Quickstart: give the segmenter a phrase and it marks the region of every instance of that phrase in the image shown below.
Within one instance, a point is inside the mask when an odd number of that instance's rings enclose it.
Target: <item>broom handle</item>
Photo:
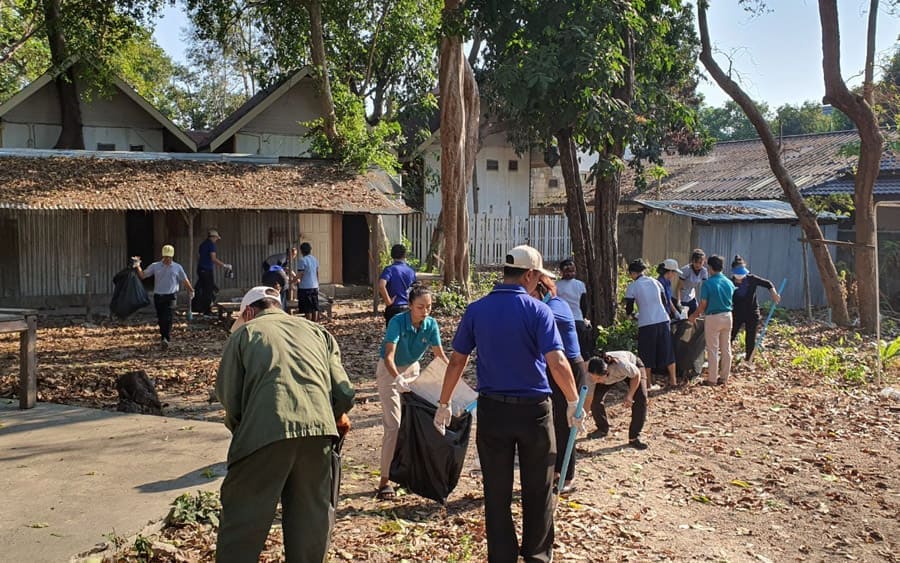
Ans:
[[[563,461],[557,486],[557,494],[561,494],[569,465],[574,448],[575,441],[578,431],[577,424],[571,427]],[[576,410],[576,416],[579,421],[584,415],[583,408],[586,398],[588,390],[587,386],[583,385],[580,390]],[[577,416],[580,412],[582,416]]]

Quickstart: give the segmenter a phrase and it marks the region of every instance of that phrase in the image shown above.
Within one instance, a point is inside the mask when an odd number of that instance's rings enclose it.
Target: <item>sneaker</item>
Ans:
[[[587,434],[587,438],[592,439],[600,439],[604,438],[608,435],[608,431],[604,431],[597,429]]]
[[[640,441],[640,439],[635,439],[628,442],[627,446],[639,450],[646,450],[649,446],[645,443]]]

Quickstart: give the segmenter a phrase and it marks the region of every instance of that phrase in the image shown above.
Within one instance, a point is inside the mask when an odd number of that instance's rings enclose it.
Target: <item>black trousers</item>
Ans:
[[[195,286],[195,297],[192,303],[192,308],[196,313],[205,314],[210,314],[212,305],[219,288],[215,284],[212,271],[202,270],[198,270],[198,280]]]
[[[567,416],[567,410],[568,402],[548,370],[547,376],[552,390],[551,400],[552,404],[554,433],[557,446],[557,452],[555,466],[555,473],[561,473],[562,466],[570,433]],[[574,382],[577,390],[583,377],[580,358],[568,360],[574,377]],[[563,480],[568,481],[575,477],[575,452],[573,451],[566,473]]]
[[[154,303],[156,311],[161,339],[170,340],[171,336],[171,330],[173,323],[174,312],[176,301],[176,293],[171,294],[154,294]]]
[[[642,384],[635,394],[634,400],[632,405],[631,420],[628,437],[630,441],[638,439],[645,423],[647,411],[647,404],[646,385]],[[597,384],[595,388],[593,399],[591,406],[591,412],[598,430],[603,433],[609,432],[609,423],[607,417],[604,401],[606,394],[617,384],[611,385],[605,385]],[[622,382],[627,386],[631,384],[627,379]]]
[[[749,360],[756,346],[757,333],[760,321],[760,315],[758,310],[750,313],[733,311],[733,324],[731,334],[731,341],[734,341],[742,325],[745,327],[745,360]]]
[[[489,563],[515,563],[520,555],[528,562],[551,562],[554,536],[552,480],[556,455],[556,443],[552,428],[552,409],[550,399],[533,404],[510,404],[480,394],[476,442],[482,470],[488,555]],[[521,548],[518,542],[512,517],[514,461],[517,449],[520,469],[523,528]]]
[[[575,321],[576,331],[580,347],[581,355],[585,360],[590,359],[594,354],[594,350],[596,347],[596,343],[591,339],[592,328],[589,326],[583,321]]]
[[[396,315],[403,312],[409,310],[409,305],[401,305],[397,306],[393,305],[390,305],[385,308],[383,315],[385,319],[385,325],[387,326],[392,318]]]

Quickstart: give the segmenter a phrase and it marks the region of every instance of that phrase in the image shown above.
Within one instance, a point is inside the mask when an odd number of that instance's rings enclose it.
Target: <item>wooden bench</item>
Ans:
[[[32,309],[0,309],[0,333],[11,333],[18,332],[20,336],[19,404],[20,409],[29,409],[35,407],[37,395],[36,329],[37,311]]]

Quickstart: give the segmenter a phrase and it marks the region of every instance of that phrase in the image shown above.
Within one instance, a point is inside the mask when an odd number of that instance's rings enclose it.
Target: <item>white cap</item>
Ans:
[[[677,260],[673,259],[666,259],[663,263],[663,269],[670,271],[679,271],[680,269]]]
[[[243,314],[250,305],[260,300],[268,299],[277,303],[280,305],[281,301],[280,293],[274,288],[267,286],[257,286],[249,290],[243,297],[240,305],[238,317],[231,327],[231,332],[234,332],[244,324]]]
[[[538,250],[527,245],[521,245],[513,248],[508,251],[504,265],[508,267],[525,270],[536,270],[552,279],[556,279],[556,275],[548,270],[544,269],[542,256]]]

